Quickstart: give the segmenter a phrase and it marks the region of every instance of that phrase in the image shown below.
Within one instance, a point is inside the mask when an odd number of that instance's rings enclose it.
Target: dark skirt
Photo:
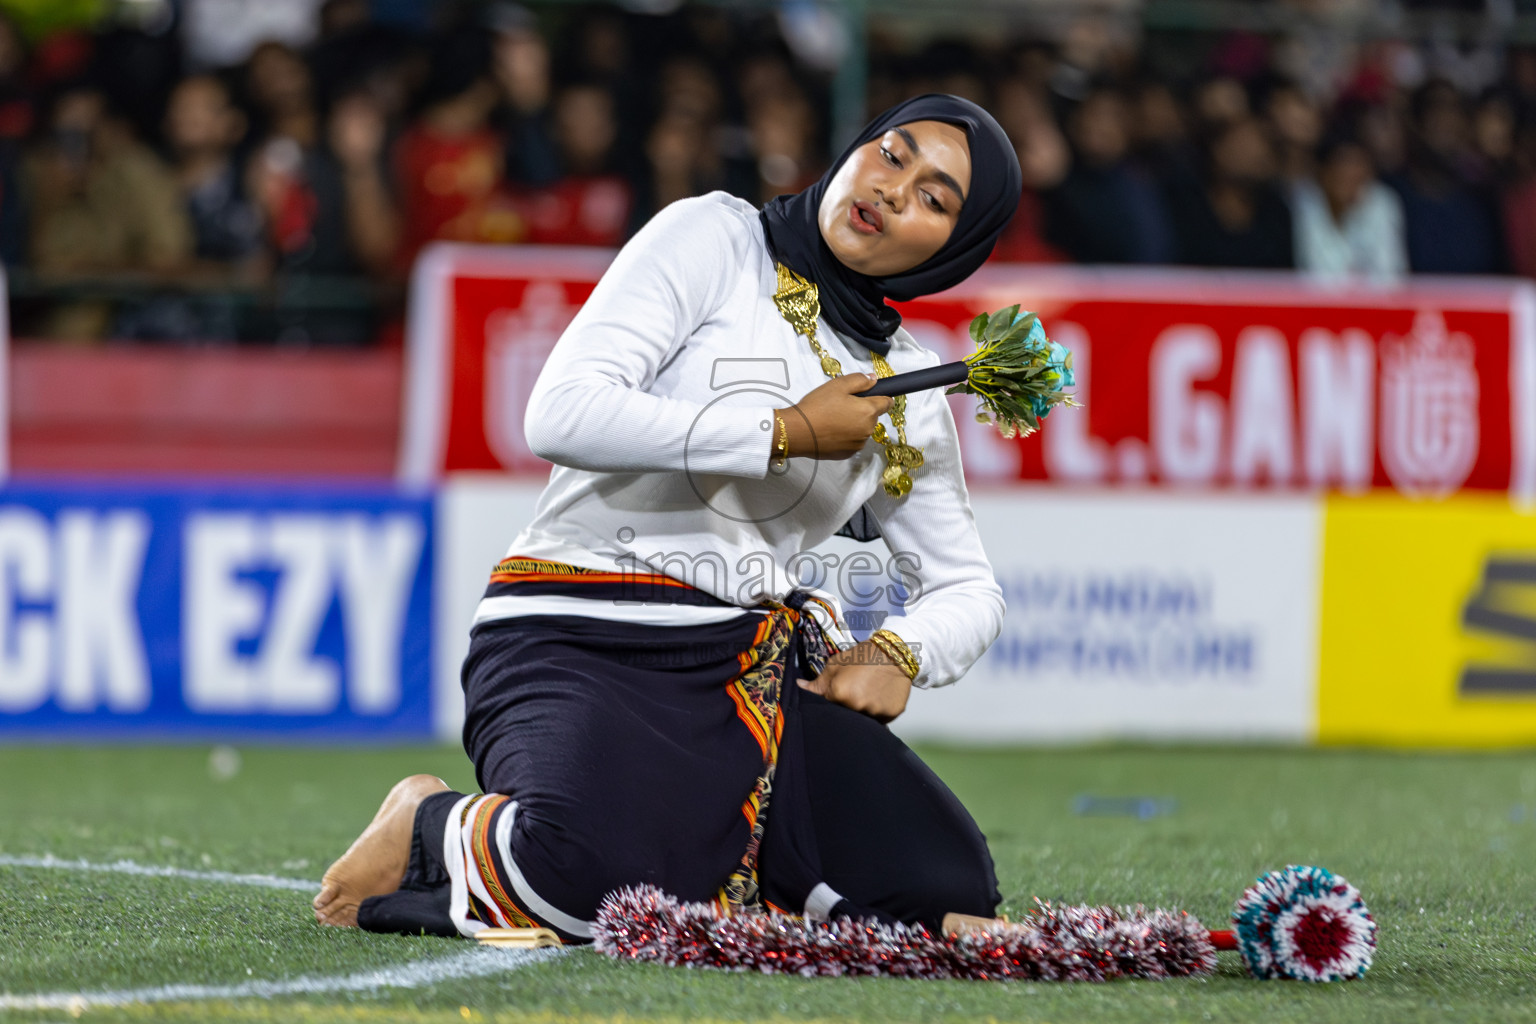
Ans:
[[[717,901],[726,907],[767,906],[812,916],[850,915],[937,925],[947,911],[989,916],[1000,899],[984,837],[954,795],[898,738],[875,720],[801,690],[797,680],[817,674],[827,652],[820,631],[793,598],[789,605],[705,625],[654,626],[567,615],[527,615],[477,627],[462,675],[466,699],[465,745],[486,798],[447,793],[428,798],[418,811],[410,867],[401,892],[364,901],[358,921],[369,930],[456,934],[486,925],[543,925],[574,941],[585,939],[602,897],[618,887],[648,882],[686,901]],[[585,590],[595,599],[612,599],[596,579]],[[703,603],[689,587],[685,603]]]

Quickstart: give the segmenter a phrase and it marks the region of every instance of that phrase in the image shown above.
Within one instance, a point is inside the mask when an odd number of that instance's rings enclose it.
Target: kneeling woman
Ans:
[[[991,916],[1000,897],[984,836],[947,787],[882,724],[902,713],[911,688],[956,681],[996,638],[1005,607],[971,518],[950,409],[939,390],[896,399],[860,396],[878,377],[936,364],[885,302],[951,288],[981,266],[1013,212],[1022,187],[1014,150],[990,115],[964,99],[925,95],[878,117],[817,185],[757,208],[719,192],[665,208],[625,246],[552,352],[531,397],[525,428],[533,450],[556,465],[532,523],[517,536],[479,605],[462,679],[468,708],[463,738],[484,795],[460,795],[426,775],[396,785],[371,825],[327,874],[314,908],[320,922],[375,930],[470,935],[487,926],[550,926],[567,941],[587,940],[602,896],[622,886],[648,882],[686,901],[717,900],[729,908],[768,906],[813,918],[849,915],[943,926],[947,915]],[[847,525],[862,539],[881,534],[906,575],[906,608],[863,644],[846,637],[836,600],[793,585],[794,557]]]

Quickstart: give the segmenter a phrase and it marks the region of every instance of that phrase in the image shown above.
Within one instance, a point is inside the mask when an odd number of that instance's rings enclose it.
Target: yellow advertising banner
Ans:
[[[1502,494],[1416,501],[1377,492],[1368,496],[1328,498],[1324,534],[1318,686],[1318,737],[1321,742],[1449,746],[1536,745],[1536,515],[1516,511]]]

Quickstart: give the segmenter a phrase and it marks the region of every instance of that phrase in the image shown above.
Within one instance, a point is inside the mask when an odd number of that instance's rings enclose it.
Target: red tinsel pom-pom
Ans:
[[[1165,978],[1212,974],[1217,960],[1207,931],[1195,918],[1180,912],[1134,908],[1059,906],[1043,903],[1023,921],[953,936],[935,936],[920,926],[890,925],[844,918],[821,923],[767,911],[728,916],[712,903],[685,904],[653,887],[641,886],[611,892],[600,907],[594,930],[595,948],[613,957],[693,967],[813,976],[880,976],[990,980],[1065,980],[1102,981],[1118,978]]]

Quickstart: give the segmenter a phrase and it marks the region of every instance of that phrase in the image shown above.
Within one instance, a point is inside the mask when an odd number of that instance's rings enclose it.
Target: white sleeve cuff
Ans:
[[[713,404],[703,408],[688,429],[684,448],[685,468],[689,473],[712,474],[761,479],[767,476],[774,440],[774,416],[772,407],[748,407]]]

